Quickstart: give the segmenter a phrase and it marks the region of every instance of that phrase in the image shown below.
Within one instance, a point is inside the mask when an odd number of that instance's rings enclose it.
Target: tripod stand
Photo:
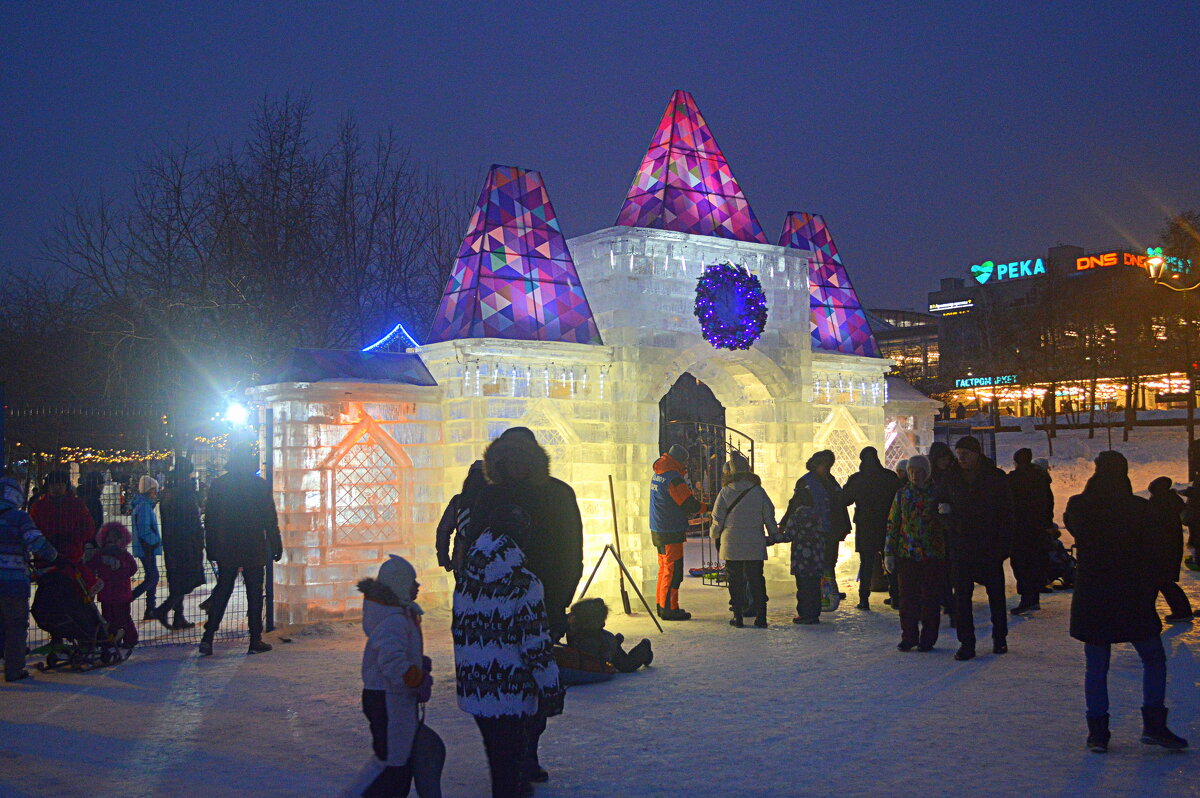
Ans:
[[[625,580],[627,579],[658,629],[660,633],[664,632],[663,628],[638,587],[636,582],[629,573],[621,557],[620,550],[620,542],[614,489],[612,476],[608,475],[610,498],[613,515],[614,537],[616,545],[606,544],[579,596],[582,598],[586,593],[603,562],[605,556],[611,552],[621,572],[620,590],[624,612],[631,615],[631,603],[625,588]]]

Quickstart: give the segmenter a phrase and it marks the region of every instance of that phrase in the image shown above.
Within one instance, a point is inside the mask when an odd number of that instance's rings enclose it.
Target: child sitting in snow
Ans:
[[[362,706],[369,723],[374,756],[360,774],[350,794],[365,796],[408,796],[410,784],[415,781],[419,798],[440,798],[440,780],[446,749],[439,736],[424,724],[422,705],[429,700],[432,686],[431,661],[424,656],[420,620],[422,609],[415,602],[419,589],[415,571],[405,559],[391,554],[380,568],[376,579],[362,579],[357,586],[364,596],[362,624],[367,637],[362,660]]]
[[[568,614],[567,644],[573,648],[607,662],[623,673],[630,673],[641,667],[650,665],[653,659],[650,640],[644,638],[628,652],[623,651],[623,635],[611,633],[604,628],[609,610],[602,598],[588,598],[575,603]]]
[[[123,633],[120,645],[130,650],[138,641],[138,631],[131,614],[132,594],[131,579],[137,571],[137,563],[128,550],[132,537],[130,530],[121,523],[113,521],[105,524],[97,531],[95,538],[96,548],[89,552],[88,564],[92,572],[102,583],[97,598],[101,605],[101,614],[108,626],[111,635],[122,629]]]

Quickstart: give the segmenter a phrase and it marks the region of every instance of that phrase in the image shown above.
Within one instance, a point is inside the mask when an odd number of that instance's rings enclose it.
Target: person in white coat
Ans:
[[[367,636],[361,667],[363,685],[362,706],[370,727],[374,756],[360,774],[349,794],[368,798],[406,796],[414,779],[419,798],[441,798],[440,779],[446,750],[438,736],[423,723],[422,705],[429,700],[432,683],[430,660],[424,656],[420,619],[423,612],[416,602],[419,588],[414,568],[403,558],[390,554],[374,579],[362,579],[357,586],[363,594],[363,629]]]
[[[729,623],[736,628],[744,627],[743,615],[755,614],[754,627],[766,628],[767,598],[763,568],[767,555],[768,535],[776,535],[775,509],[758,476],[751,471],[749,463],[740,453],[734,452],[724,466],[723,487],[715,503],[710,535],[718,547],[720,557],[726,561],[732,618]]]

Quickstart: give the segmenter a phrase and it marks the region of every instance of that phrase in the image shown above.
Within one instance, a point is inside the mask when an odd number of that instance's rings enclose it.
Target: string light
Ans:
[[[758,277],[752,274],[744,266],[723,262],[706,267],[697,282],[694,312],[705,338],[715,349],[746,350],[761,336],[767,322],[768,312],[765,295]]]

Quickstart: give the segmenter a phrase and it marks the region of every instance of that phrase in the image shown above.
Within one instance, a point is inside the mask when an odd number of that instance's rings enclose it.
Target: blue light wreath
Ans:
[[[724,262],[707,266],[697,283],[694,315],[698,318],[703,336],[715,349],[748,350],[765,330],[768,314],[766,298],[759,279],[743,266]]]

